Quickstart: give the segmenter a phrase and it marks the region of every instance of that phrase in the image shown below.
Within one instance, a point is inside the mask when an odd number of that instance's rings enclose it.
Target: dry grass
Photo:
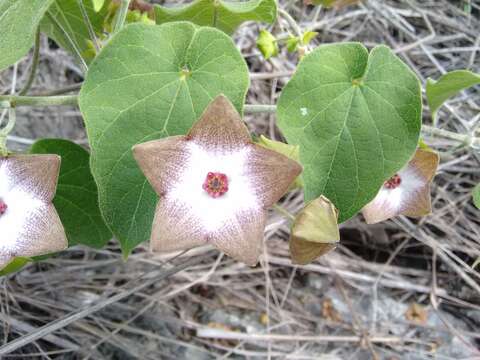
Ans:
[[[124,263],[115,240],[102,250],[73,248],[50,260],[28,266],[17,274],[1,279],[0,299],[3,343],[15,341],[4,358],[159,359],[261,358],[298,359],[480,359],[480,273],[471,266],[480,255],[479,213],[471,202],[471,189],[480,179],[479,152],[465,144],[429,136],[424,140],[441,153],[442,162],[433,189],[434,214],[417,221],[401,217],[376,226],[366,226],[359,216],[342,225],[342,245],[334,252],[307,266],[299,267],[291,265],[288,252],[288,219],[273,211],[265,235],[265,254],[260,267],[248,268],[209,248],[195,249],[177,258],[148,253],[142,246]],[[308,8],[299,2],[286,0],[281,2],[304,29],[319,31],[316,44],[338,41],[360,41],[370,46],[380,43],[389,45],[410,65],[424,83],[427,77],[437,77],[446,71],[463,68],[480,72],[480,4],[475,1],[390,1],[372,0],[340,11]],[[297,59],[284,51],[269,62],[263,62],[254,46],[259,24],[248,24],[239,30],[235,38],[254,74],[248,98],[249,103],[274,104],[289,75],[295,68]],[[24,148],[36,137],[66,137],[86,144],[84,131],[78,110],[69,108],[47,109],[20,110],[16,135],[10,139],[12,147]],[[80,71],[63,52],[49,47],[43,38],[40,75],[31,92],[38,93],[70,85],[81,78]],[[480,93],[473,89],[464,92],[441,110],[437,127],[465,134],[474,133],[479,121]],[[245,118],[252,131],[280,139],[273,115],[263,114]],[[0,92],[10,92],[14,73],[18,90],[27,77],[28,60],[0,76]],[[282,205],[293,214],[302,207],[302,195],[297,192],[286,196]],[[174,268],[185,261],[200,261],[165,279],[164,271]],[[289,26],[282,22],[274,31],[283,33]],[[430,113],[425,110],[424,123],[430,123]],[[471,15],[464,11],[467,4],[471,6]]]

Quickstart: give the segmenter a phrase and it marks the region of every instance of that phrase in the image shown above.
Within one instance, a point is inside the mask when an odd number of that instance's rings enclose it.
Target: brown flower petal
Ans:
[[[0,268],[4,267],[15,257],[29,257],[47,254],[63,250],[68,244],[65,232],[58,215],[51,201],[55,193],[59,171],[60,159],[57,155],[17,155],[0,158],[0,167],[4,167],[1,174],[7,178],[0,180],[0,182],[4,181],[0,195],[8,207],[6,213],[2,215],[0,226],[0,236],[11,236],[14,238],[3,238],[0,244]]]
[[[430,150],[418,149],[417,150],[413,158],[410,160],[409,165],[416,169],[416,170],[427,182],[431,182],[436,173],[438,166],[439,162],[439,158],[438,154]]]
[[[267,149],[253,143],[253,150],[249,158],[248,166],[251,172],[251,180],[258,196],[262,201],[264,208],[270,207],[282,197],[287,191],[289,187],[302,171],[302,167],[295,161],[277,152]]]
[[[47,204],[43,212],[36,215],[29,220],[29,226],[23,236],[27,240],[19,246],[18,253],[14,256],[22,256],[29,257],[52,253],[66,249],[68,244],[63,226],[56,210],[52,204]]]
[[[178,176],[182,173],[182,169],[188,156],[185,146],[187,141],[184,136],[174,136],[162,139],[151,141],[133,146],[133,155],[145,175],[152,186],[159,195],[164,195],[167,191],[168,185],[173,183],[178,180]]]
[[[227,152],[240,148],[251,142],[251,139],[247,128],[243,123],[239,114],[229,100],[225,96],[221,95],[212,101],[198,121],[193,126],[186,137],[194,139],[199,144],[208,148],[218,148]]]
[[[33,193],[40,198],[48,202],[52,201],[55,195],[61,160],[60,156],[54,155],[45,155],[12,155],[4,158],[0,158],[0,164],[5,161],[12,172],[12,177],[16,178],[15,186],[20,186]]]
[[[417,149],[415,155],[405,167],[398,173],[401,179],[401,183],[397,189],[390,190],[382,187],[376,197],[361,210],[367,224],[374,224],[391,218],[399,215],[403,215],[411,217],[419,217],[428,215],[431,211],[430,184],[436,172],[439,160],[438,154],[428,150]]]
[[[150,247],[152,251],[164,252],[169,252],[181,250],[186,250],[198,246],[206,244],[207,240],[207,236],[201,225],[189,209],[176,202],[169,201],[161,197],[158,202],[152,229],[152,233],[150,243]]]
[[[236,219],[231,222],[220,231],[211,235],[210,241],[220,250],[229,256],[250,266],[254,266],[258,263],[258,259],[262,251],[263,237],[266,219],[266,214],[264,211],[253,210],[245,211],[236,215]]]

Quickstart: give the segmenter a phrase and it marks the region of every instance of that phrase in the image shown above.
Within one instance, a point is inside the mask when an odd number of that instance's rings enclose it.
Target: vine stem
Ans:
[[[7,108],[23,106],[59,106],[63,105],[76,106],[78,105],[78,95],[48,96],[27,96],[5,95],[0,95],[0,108]],[[446,130],[427,125],[422,125],[422,131],[426,134],[442,137],[448,139],[454,140],[475,148],[480,147],[480,138],[472,136],[468,134],[460,134]],[[277,109],[276,105],[254,104],[246,104],[244,107],[244,112],[249,114],[268,113],[275,113]]]
[[[51,96],[27,96],[5,95],[0,95],[0,108],[12,108],[22,106],[52,106],[69,105],[74,106],[78,105],[78,95]]]
[[[115,33],[122,29],[125,23],[126,18],[128,11],[130,0],[121,0],[120,7],[118,11],[117,16],[116,22],[114,28],[114,33]]]
[[[40,32],[38,28],[35,35],[34,53],[33,51],[33,53],[32,60],[30,68],[29,76],[26,83],[22,89],[19,93],[19,95],[25,95],[30,89],[35,79],[36,74],[39,61],[40,45]]]
[[[480,138],[476,137],[466,134],[460,134],[446,130],[427,125],[422,125],[422,132],[429,135],[442,137],[448,139],[454,140],[473,147],[480,147]],[[250,104],[246,104],[244,108],[244,112],[252,114],[265,113],[275,113],[277,109],[276,105]]]
[[[299,38],[302,38],[302,31],[300,27],[293,17],[286,11],[280,8],[278,10],[279,15],[286,20],[289,25],[293,30]]]

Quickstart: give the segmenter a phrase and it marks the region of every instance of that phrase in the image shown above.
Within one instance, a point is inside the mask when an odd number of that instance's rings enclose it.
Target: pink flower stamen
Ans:
[[[4,201],[0,199],[0,216],[4,214],[7,210],[8,206],[7,205]]]
[[[384,183],[384,187],[391,190],[395,189],[400,185],[402,181],[400,176],[397,174],[396,174],[393,176],[388,180]]]
[[[212,198],[217,198],[225,194],[228,190],[228,179],[226,175],[222,173],[209,172],[207,175],[202,187]]]

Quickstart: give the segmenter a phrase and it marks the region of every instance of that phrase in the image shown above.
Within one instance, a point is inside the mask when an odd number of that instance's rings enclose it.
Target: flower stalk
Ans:
[[[8,111],[8,121],[5,127],[1,129],[0,130],[0,156],[4,156],[8,155],[8,151],[6,146],[7,138],[8,134],[12,131],[15,125],[16,121],[16,115],[15,108],[9,108]],[[1,100],[0,103],[1,105]]]

